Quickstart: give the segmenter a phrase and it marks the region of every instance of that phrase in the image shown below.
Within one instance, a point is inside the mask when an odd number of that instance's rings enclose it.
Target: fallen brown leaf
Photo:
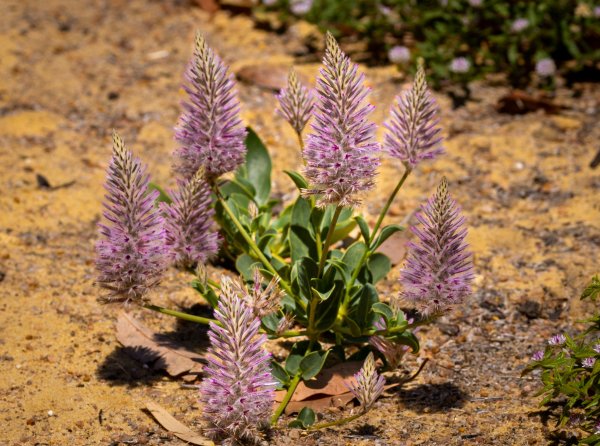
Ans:
[[[237,70],[236,73],[237,78],[241,81],[274,91],[278,91],[286,86],[289,70],[289,66],[265,64],[248,65],[244,66]]]
[[[200,373],[203,368],[201,355],[185,349],[168,340],[162,340],[159,335],[128,314],[123,312],[119,315],[116,326],[116,338],[127,350],[128,354],[137,360],[146,364],[153,363],[154,370],[164,370],[171,376],[178,376],[184,373]]]
[[[542,109],[547,113],[552,114],[558,113],[563,107],[559,105],[547,98],[539,96],[533,96],[525,92],[519,90],[515,90],[500,98],[496,106],[496,110],[501,113],[514,114],[524,114]]]
[[[300,412],[305,406],[317,412],[322,412],[330,408],[335,407],[341,408],[345,407],[348,403],[354,399],[354,395],[350,392],[343,393],[344,394],[300,401],[292,401],[286,406],[285,413],[287,415]]]
[[[407,251],[407,246],[410,236],[410,231],[405,230],[400,232],[395,233],[391,236],[381,245],[377,251],[385,255],[389,258],[392,265],[393,266],[400,264],[405,258]]]
[[[177,420],[171,415],[161,406],[159,404],[152,402],[146,403],[146,408],[162,427],[177,437],[185,441],[194,445],[205,446],[214,446],[214,442],[195,432],[190,429]]]

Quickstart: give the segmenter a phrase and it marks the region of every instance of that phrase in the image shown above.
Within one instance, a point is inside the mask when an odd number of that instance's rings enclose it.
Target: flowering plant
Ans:
[[[522,373],[526,374],[536,370],[541,371],[542,388],[538,394],[544,396],[540,404],[549,407],[557,405],[561,410],[557,417],[557,426],[579,437],[578,444],[587,445],[599,444],[600,438],[600,313],[586,321],[590,326],[582,333],[573,337],[562,334],[553,335],[548,341],[545,349],[534,353],[531,362]],[[582,294],[582,299],[596,300],[600,294],[600,277],[596,276]]]
[[[259,428],[277,422],[300,382],[310,380],[318,374],[332,352],[343,361],[348,359],[347,347],[356,346],[354,358],[367,360],[349,387],[363,409],[349,418],[315,426],[310,410],[303,410],[293,426],[316,428],[348,421],[368,411],[384,389],[384,378],[378,374],[374,351],[389,368],[396,368],[406,350],[419,351],[415,329],[450,310],[469,296],[472,273],[471,256],[465,243],[465,223],[444,179],[418,215],[419,228],[412,228],[418,240],[410,245],[409,261],[401,276],[404,300],[415,305],[420,315],[409,320],[400,308],[399,295],[383,301],[375,285],[391,271],[391,261],[377,249],[392,235],[405,229],[397,224],[381,225],[402,185],[423,160],[431,160],[443,153],[435,101],[428,90],[422,66],[418,70],[413,87],[400,95],[392,110],[383,147],[374,139],[375,124],[368,119],[373,107],[365,101],[369,92],[358,68],[342,51],[330,33],[315,92],[310,92],[291,71],[288,87],[279,94],[280,112],[298,134],[305,166],[302,172],[286,172],[299,190],[297,198],[285,206],[271,195],[271,162],[268,151],[254,131],[242,128],[234,82],[225,65],[200,35],[196,40],[195,52],[186,75],[188,98],[177,130],[174,168],[180,189],[169,194],[150,184],[143,167],[115,133],[113,158],[108,173],[105,219],[98,248],[99,283],[109,291],[103,300],[136,303],[155,311],[210,325],[211,346],[201,392],[211,436],[231,442],[255,441],[260,438]],[[148,295],[169,263],[199,273],[193,285],[214,311],[214,319],[195,316],[150,304]],[[381,150],[404,166],[404,171],[373,227],[354,210],[366,192],[372,189]],[[241,279],[222,278],[219,284],[207,277],[201,265],[216,253],[220,242],[220,255],[233,261]],[[291,338],[295,341],[284,363],[276,362],[264,349],[265,339]],[[284,399],[271,414],[274,388],[285,389]],[[304,139],[302,133],[312,115],[311,131]],[[357,238],[349,236],[358,227]]]

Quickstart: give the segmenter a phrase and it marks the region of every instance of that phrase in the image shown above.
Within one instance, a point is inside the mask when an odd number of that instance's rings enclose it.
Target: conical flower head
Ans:
[[[259,429],[268,424],[274,400],[275,382],[271,375],[269,366],[270,356],[263,348],[266,339],[266,335],[259,335],[260,321],[253,314],[252,310],[231,286],[224,286],[222,291],[218,308],[214,315],[220,326],[214,323],[210,324],[209,338],[211,342],[207,358],[208,364],[204,370],[206,376],[200,387],[204,418],[210,423],[209,433],[216,438],[223,438],[232,444],[247,441],[256,443],[259,439]]]
[[[279,104],[278,112],[286,119],[296,132],[300,136],[310,117],[313,107],[313,100],[311,92],[299,82],[296,72],[292,69],[289,74],[287,88],[282,89],[277,97]]]
[[[241,278],[237,281],[232,281],[224,278],[225,283],[222,283],[222,286],[233,287],[233,291],[243,298],[252,310],[254,315],[260,319],[270,314],[277,312],[280,306],[283,293],[278,286],[280,278],[275,275],[263,289],[262,278],[259,268],[254,268],[253,275],[253,283],[251,287],[247,288],[244,282]]]
[[[306,162],[305,174],[311,184],[311,188],[304,193],[319,195],[319,205],[335,204],[345,206],[352,206],[359,202],[358,194],[372,188],[374,178],[379,161],[377,157],[380,147],[374,139],[375,125],[367,119],[373,109],[372,105],[364,103],[369,90],[364,86],[364,75],[358,73],[358,68],[341,50],[332,35],[328,32],[323,67],[317,80],[316,113],[303,155]]]
[[[437,105],[427,86],[424,69],[420,64],[413,85],[409,90],[397,97],[396,102],[390,111],[391,117],[385,125],[387,131],[385,136],[384,149],[391,157],[399,159],[408,168],[413,169],[423,160],[435,158],[444,152],[441,143],[439,121],[437,117]]]
[[[354,375],[355,382],[349,385],[347,385],[349,389],[359,401],[364,412],[368,411],[383,392],[385,383],[385,378],[379,375],[377,371],[373,353],[369,353],[360,371]]]
[[[161,209],[165,218],[166,247],[169,251],[176,265],[183,267],[190,267],[198,263],[205,263],[207,259],[216,253],[218,249],[218,234],[211,229],[214,211],[211,206],[210,190],[204,178],[203,171],[201,170],[189,181],[180,180],[178,190],[173,196],[172,204],[161,203]]]
[[[175,170],[186,179],[191,179],[200,168],[204,169],[207,179],[211,180],[223,174],[234,170],[243,163],[246,150],[244,142],[247,133],[239,116],[240,107],[235,89],[235,82],[227,67],[208,45],[203,37],[197,34],[194,55],[186,73],[188,84],[183,86],[189,97],[188,101],[183,103],[184,110],[180,118],[175,137],[180,146],[175,152]]]
[[[133,301],[139,303],[145,301],[147,291],[158,283],[167,264],[164,249],[164,232],[162,228],[162,219],[154,204],[158,195],[157,191],[148,192],[149,178],[143,165],[125,146],[118,134],[113,133],[113,154],[107,173],[104,217],[107,223],[100,225],[101,240],[96,245],[96,266],[99,273],[98,282],[102,287],[108,290],[108,294],[99,300],[106,302],[114,302]]]
[[[405,299],[414,303],[418,310],[425,315],[434,315],[447,310],[453,305],[461,303],[471,292],[471,282],[473,277],[471,253],[467,251],[465,220],[460,214],[460,209],[448,193],[448,185],[445,177],[441,182],[435,195],[430,198],[416,217],[421,224],[422,228],[412,228],[418,239],[418,243],[410,243],[407,264],[401,274],[401,279],[404,289],[402,294]]]

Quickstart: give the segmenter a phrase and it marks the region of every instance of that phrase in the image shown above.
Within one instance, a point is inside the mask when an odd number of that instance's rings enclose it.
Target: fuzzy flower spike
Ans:
[[[158,195],[157,191],[148,192],[149,178],[143,165],[125,146],[119,135],[115,132],[113,136],[113,154],[107,173],[104,217],[107,223],[100,225],[101,240],[96,245],[97,260],[96,264],[99,275],[97,282],[109,292],[99,300],[103,302],[124,302],[131,301],[142,304],[145,300],[147,291],[158,283],[166,266],[163,244],[164,240],[164,232],[162,228],[162,219],[154,204]]]
[[[165,218],[166,245],[176,265],[183,267],[190,267],[198,263],[203,263],[218,251],[218,234],[211,230],[212,218],[214,211],[211,206],[210,190],[204,178],[203,171],[199,170],[191,180],[179,182],[179,189],[173,196],[172,204],[161,203],[161,209]]]
[[[418,244],[410,243],[407,264],[400,276],[404,288],[402,297],[413,303],[424,316],[436,315],[463,301],[471,292],[471,283],[473,276],[471,255],[465,242],[467,231],[464,225],[465,220],[460,214],[460,209],[448,193],[448,182],[443,178],[436,192],[423,207],[416,217],[421,224],[422,228],[412,228],[418,239]]]
[[[175,137],[180,146],[175,152],[175,170],[186,179],[191,179],[200,168],[204,168],[207,179],[211,181],[224,173],[235,170],[244,160],[246,150],[244,142],[247,133],[239,116],[240,107],[235,88],[235,82],[227,67],[208,45],[201,35],[197,33],[194,55],[186,74],[188,85],[183,86],[189,97],[189,101],[183,103],[184,110],[180,118]]]
[[[357,194],[371,189],[379,162],[378,158],[379,146],[374,139],[375,125],[367,119],[374,107],[364,102],[369,90],[364,85],[364,75],[358,72],[358,67],[343,53],[332,35],[328,33],[326,39],[326,51],[316,89],[317,96],[315,116],[303,155],[306,162],[305,174],[312,187],[304,193],[320,196],[318,204],[324,206],[331,204],[346,206],[352,206],[360,203]]]
[[[427,159],[433,159],[444,152],[441,144],[440,129],[437,116],[437,105],[428,88],[423,67],[419,65],[413,85],[409,90],[397,97],[396,103],[390,111],[391,117],[385,125],[387,129],[384,142],[384,149],[391,157],[399,159],[407,169],[414,169],[420,161]]]
[[[210,323],[209,338],[211,342],[207,358],[208,364],[204,369],[206,376],[200,387],[201,397],[204,407],[204,417],[211,425],[209,432],[214,438],[227,440],[222,444],[233,444],[260,441],[259,428],[268,424],[274,400],[275,383],[270,373],[270,355],[262,348],[266,340],[266,335],[259,335],[260,322],[246,302],[231,286],[224,286],[220,298],[219,306],[214,315],[221,325]]]
[[[379,375],[376,369],[373,353],[369,353],[360,371],[354,375],[355,383],[347,385],[349,389],[359,401],[363,412],[368,412],[375,402],[383,392],[385,383],[385,378]]]
[[[313,100],[311,92],[299,82],[296,72],[292,69],[289,74],[287,88],[282,89],[277,97],[279,104],[278,112],[283,116],[294,129],[299,137],[301,134],[309,119],[313,108]]]

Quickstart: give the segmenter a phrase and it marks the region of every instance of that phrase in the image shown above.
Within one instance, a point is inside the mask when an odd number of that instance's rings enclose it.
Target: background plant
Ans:
[[[536,72],[545,85],[552,79],[557,69],[575,73],[589,70],[597,74],[597,64],[600,60],[600,7],[593,1],[577,0],[510,1],[502,0],[317,0],[306,2],[309,6],[295,13],[294,1],[278,0],[259,7],[277,11],[284,20],[289,20],[295,15],[331,31],[337,37],[354,37],[367,43],[370,63],[391,61],[408,67],[420,57],[427,60],[432,82],[437,87],[446,81],[464,82],[492,73],[505,73],[513,86],[525,86]]]
[[[600,312],[597,312],[594,316],[586,321],[588,328],[583,332],[573,337],[565,334],[556,335],[549,339],[546,348],[535,353],[524,373],[529,373],[535,370],[541,371],[542,388],[538,393],[543,396],[541,406],[558,407],[556,428],[565,430],[577,438],[580,445],[600,445]],[[596,301],[600,295],[600,277],[595,276],[580,298]]]

